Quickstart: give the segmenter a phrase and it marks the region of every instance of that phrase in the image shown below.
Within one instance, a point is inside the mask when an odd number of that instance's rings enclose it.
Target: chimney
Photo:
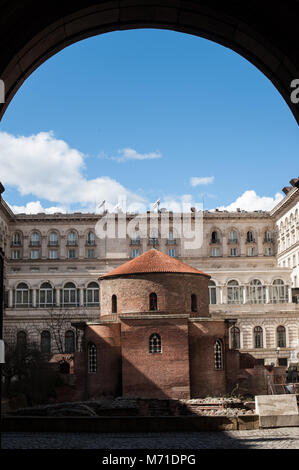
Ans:
[[[282,193],[283,191],[286,196],[293,188],[292,186],[291,186],[287,186],[283,188],[282,191]]]
[[[299,188],[299,178],[294,178],[290,180],[290,184],[294,187],[295,187]]]

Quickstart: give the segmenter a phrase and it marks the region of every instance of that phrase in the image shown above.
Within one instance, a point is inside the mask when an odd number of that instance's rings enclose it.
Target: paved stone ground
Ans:
[[[283,428],[262,430],[242,431],[210,432],[186,433],[108,433],[107,434],[85,433],[2,433],[2,449],[299,449],[299,427],[294,428]]]

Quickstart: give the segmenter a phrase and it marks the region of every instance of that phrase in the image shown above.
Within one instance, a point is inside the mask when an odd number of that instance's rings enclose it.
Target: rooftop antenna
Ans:
[[[104,206],[103,212],[104,211],[105,213],[105,205],[106,201],[104,200],[103,200],[98,207],[99,209]]]
[[[158,211],[159,213],[160,199],[161,198],[157,199],[155,203],[153,204],[153,208],[154,210],[157,206],[158,207]]]

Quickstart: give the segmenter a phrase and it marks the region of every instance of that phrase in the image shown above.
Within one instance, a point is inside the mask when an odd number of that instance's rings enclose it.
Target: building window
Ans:
[[[288,288],[281,279],[276,279],[275,281],[274,279],[272,286],[270,286],[270,302],[273,303],[284,303],[288,302]]]
[[[116,295],[112,295],[112,313],[117,313],[117,297]]]
[[[215,370],[222,370],[223,368],[223,349],[222,342],[221,340],[217,340],[214,345],[214,366]]]
[[[255,256],[255,247],[248,247],[247,250],[247,256]]]
[[[156,293],[151,293],[149,296],[149,310],[154,311],[158,310],[157,309],[157,297]]]
[[[73,246],[77,245],[77,236],[75,232],[73,231],[71,231],[68,235],[67,241],[67,245]]]
[[[73,331],[72,330],[68,330],[65,334],[65,353],[70,353],[68,354],[74,353],[75,349],[75,335]]]
[[[89,232],[87,238],[87,244],[90,245],[95,245],[95,234],[93,232]]]
[[[277,346],[285,348],[286,346],[286,331],[284,326],[279,326],[277,329]]]
[[[13,235],[12,245],[15,246],[21,246],[22,244],[22,237],[20,233],[19,232],[15,232]]]
[[[45,282],[40,286],[39,293],[39,306],[42,307],[50,307],[54,306],[55,302],[54,299],[54,295],[55,291],[54,290],[49,282]]]
[[[212,249],[212,257],[219,257],[220,255],[220,250],[217,246],[217,248],[215,247],[213,248]]]
[[[263,331],[261,327],[260,326],[256,326],[254,329],[254,348],[263,348]]]
[[[88,259],[94,259],[95,257],[95,250],[93,249],[88,249]]]
[[[228,282],[227,287],[227,300],[228,304],[239,304],[243,303],[243,287],[239,285],[238,281],[234,280],[232,280]]]
[[[89,343],[88,348],[88,373],[96,373],[97,369],[97,349],[94,343]]]
[[[159,334],[155,333],[151,335],[149,339],[149,353],[153,354],[154,353],[161,353],[162,351],[161,338]]]
[[[42,331],[41,336],[41,352],[45,354],[50,354],[51,352],[51,339],[50,332],[48,331]]]
[[[12,259],[21,259],[21,254],[20,250],[12,250]]]
[[[31,235],[31,245],[34,246],[39,246],[40,244],[40,236],[38,232],[33,232]]]
[[[209,281],[208,287],[209,293],[209,303],[212,304],[217,304],[216,285],[214,281]]]
[[[17,334],[17,351],[21,352],[25,350],[27,346],[27,335],[25,331],[19,331]]]
[[[175,257],[175,249],[174,248],[170,248],[169,250],[168,248],[168,255],[171,257]]]
[[[68,252],[68,259],[72,259],[76,258],[76,250],[74,249],[69,249]]]
[[[78,294],[76,286],[71,282],[67,282],[69,283],[66,283],[63,289],[63,306],[68,307],[77,306],[78,304]]]
[[[99,287],[97,283],[96,282],[93,282],[89,283],[85,292],[86,292],[86,296],[85,301],[86,306],[98,306],[99,304]]]
[[[271,256],[273,255],[273,251],[272,247],[266,247],[265,250],[265,256]]]
[[[234,349],[240,349],[240,330],[238,327],[234,326],[233,326],[230,331],[231,335],[231,348]]]
[[[265,243],[269,243],[272,242],[271,232],[269,231],[265,231],[264,236],[264,241]]]
[[[197,312],[197,296],[194,294],[192,294],[191,297],[191,312]]]
[[[56,259],[58,258],[58,254],[57,250],[49,250],[49,258],[52,259]]]
[[[15,306],[18,307],[25,307],[25,308],[31,305],[31,292],[28,287],[26,283],[19,283],[15,291]]]
[[[140,245],[140,237],[138,232],[136,231],[135,231],[131,239],[131,245]]]
[[[31,259],[39,259],[39,250],[31,250]]]
[[[58,244],[58,240],[57,233],[55,232],[51,232],[49,236],[49,245],[52,246],[57,246]]]
[[[131,257],[134,258],[138,257],[140,253],[139,254],[139,249],[132,249]]]
[[[213,231],[211,234],[211,242],[212,244],[216,244],[220,243],[220,239],[219,235],[217,231]]]
[[[238,256],[238,252],[237,248],[231,248],[230,251],[230,256]]]
[[[247,288],[247,302],[253,304],[261,304],[266,302],[266,291],[260,280],[256,279],[255,279],[250,282],[250,284]]]
[[[246,240],[247,243],[254,243],[255,241],[254,235],[252,231],[248,231],[247,233]]]
[[[229,234],[229,243],[237,243],[238,239],[237,241],[237,232],[235,231],[230,231]]]

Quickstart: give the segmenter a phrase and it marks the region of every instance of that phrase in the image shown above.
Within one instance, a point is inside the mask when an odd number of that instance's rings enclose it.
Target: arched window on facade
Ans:
[[[222,370],[223,368],[223,345],[221,340],[219,338],[214,344],[214,366],[215,370]]]
[[[67,245],[72,246],[78,245],[77,244],[77,236],[76,232],[72,231],[70,232],[69,233],[67,239]]]
[[[149,339],[149,353],[161,353],[162,351],[162,347],[161,338],[159,334],[155,333],[151,335]]]
[[[284,326],[278,326],[277,331],[277,346],[280,347],[286,347],[286,330]]]
[[[96,373],[97,371],[97,349],[95,344],[93,343],[89,343],[88,346],[88,373]]]
[[[21,308],[25,308],[30,306],[31,304],[31,291],[26,283],[19,283],[16,288],[15,293],[15,306]]]
[[[281,279],[275,279],[273,282],[272,286],[270,288],[270,302],[273,303],[284,303],[288,302],[288,286],[285,285],[283,280]]]
[[[254,329],[254,348],[263,348],[263,330],[260,326],[256,326]]]
[[[240,349],[240,330],[238,327],[234,326],[230,329],[231,337],[231,348],[234,349]]]
[[[149,310],[153,311],[157,310],[157,297],[156,293],[151,293],[149,296]]]
[[[112,313],[117,313],[117,297],[116,295],[112,295]]]
[[[49,331],[44,330],[41,334],[41,352],[44,354],[50,354],[51,352],[51,336]]]
[[[20,352],[24,351],[26,349],[27,343],[27,335],[25,331],[19,331],[17,334],[17,350]]]
[[[227,303],[230,304],[239,304],[243,303],[243,287],[239,285],[238,281],[236,280],[232,280],[227,283]]]
[[[90,307],[99,305],[99,286],[96,282],[92,282],[90,283],[89,283],[86,290],[85,291],[85,305]]]
[[[247,243],[251,243],[255,242],[254,233],[252,231],[248,231],[246,237],[246,241]]]
[[[94,233],[90,231],[87,236],[87,244],[90,245],[95,245],[95,235]]]
[[[31,246],[39,246],[40,244],[40,236],[38,232],[33,232],[31,235]]]
[[[71,330],[69,330],[65,332],[65,353],[73,353],[75,350],[75,335],[73,331]]]
[[[196,294],[192,294],[191,297],[191,312],[197,312],[197,298]]]
[[[63,299],[62,299],[64,308],[65,307],[73,307],[78,305],[78,292],[76,287],[74,283],[70,282],[69,282],[64,285],[63,292]]]
[[[20,232],[16,232],[13,234],[13,238],[12,242],[13,246],[21,246],[22,244],[22,236]]]
[[[54,290],[49,282],[45,282],[40,286],[39,293],[39,306],[42,307],[51,307],[55,305],[55,290]]]
[[[220,243],[220,237],[218,232],[217,231],[213,231],[211,234],[211,243],[214,244]]]
[[[51,232],[49,236],[49,245],[52,246],[57,246],[58,244],[58,237],[56,232]]]
[[[211,280],[210,280],[208,285],[209,295],[209,303],[211,304],[215,304],[217,303],[216,286],[215,282]]]
[[[247,288],[247,302],[253,304],[261,304],[266,302],[266,291],[260,280],[256,279],[255,279],[250,282],[250,284]]]
[[[237,233],[235,230],[233,230],[229,232],[229,243],[236,243],[238,242],[238,238]]]

